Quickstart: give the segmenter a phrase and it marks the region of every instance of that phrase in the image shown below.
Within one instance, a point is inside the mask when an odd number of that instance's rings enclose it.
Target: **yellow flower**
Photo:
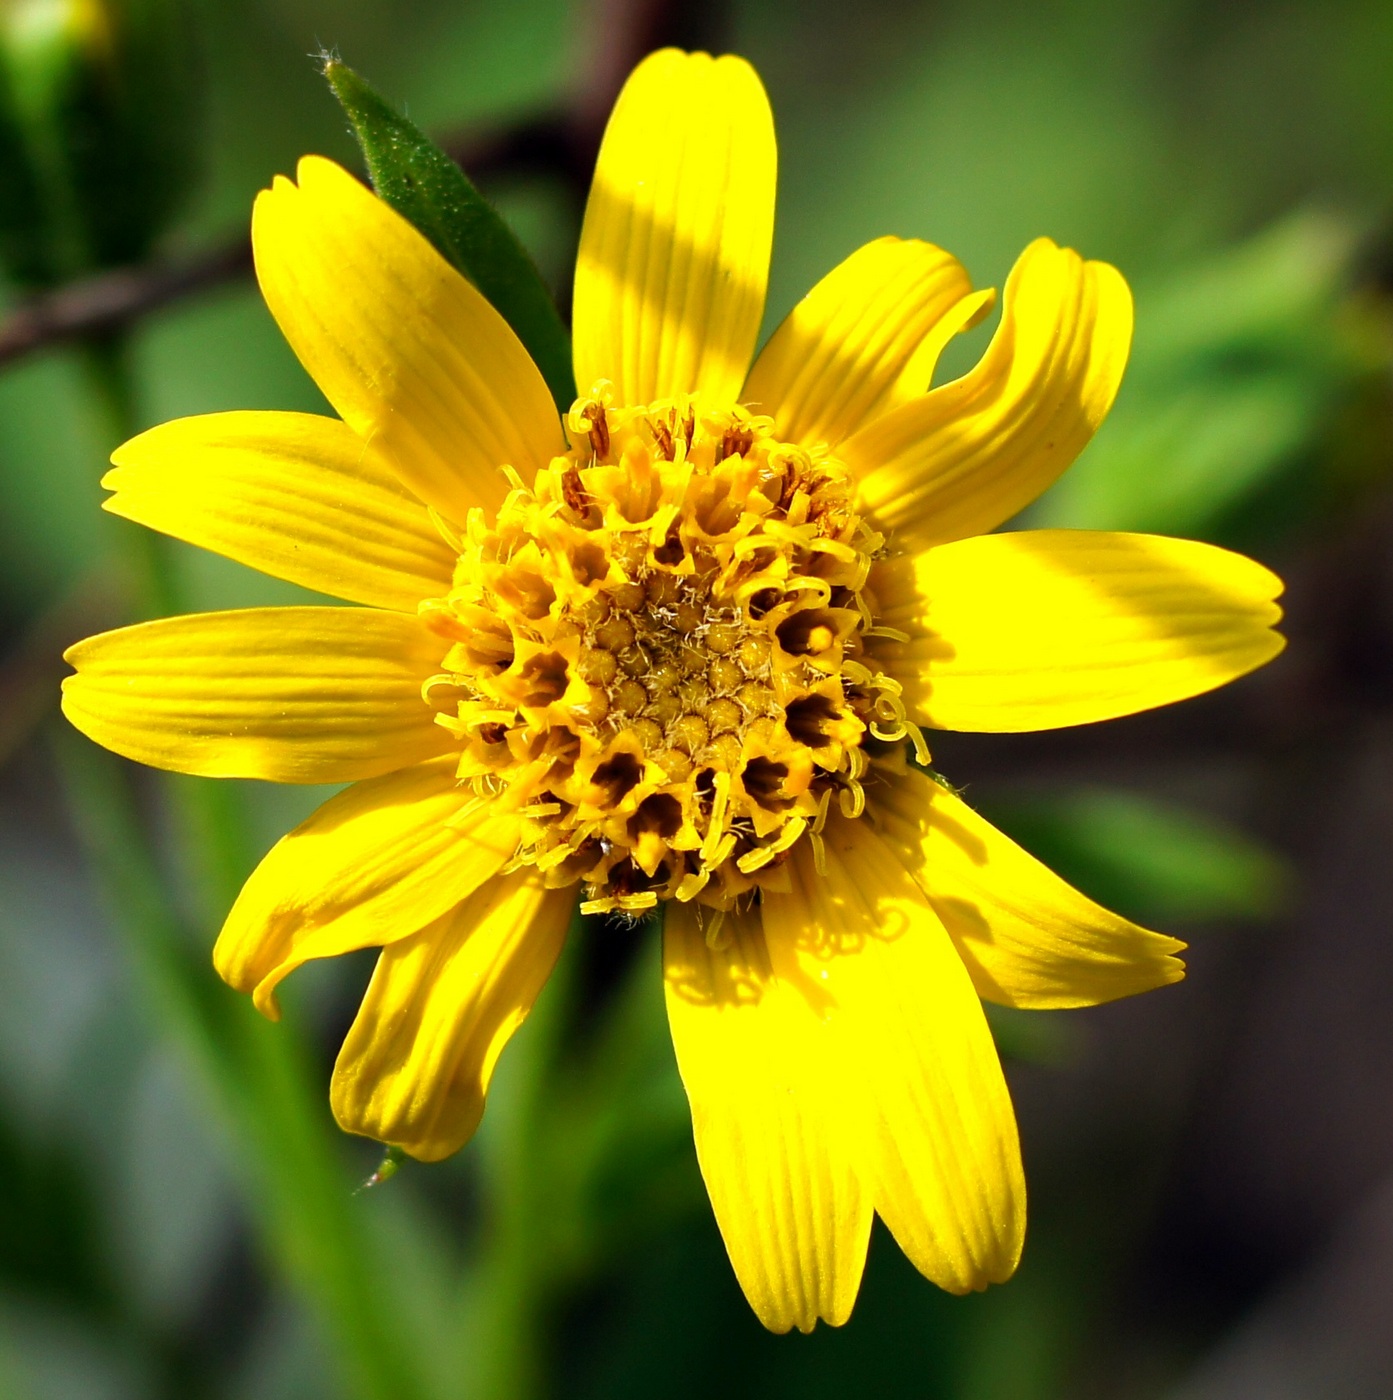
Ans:
[[[929,390],[938,352],[991,305],[950,255],[923,242],[885,237],[854,252],[798,305],[749,368],[765,299],[776,185],[773,122],[759,79],[743,60],[662,51],[637,68],[609,123],[585,218],[575,285],[575,370],[584,394],[561,423],[540,375],[503,319],[418,233],[337,166],[313,156],[257,199],[253,228],[259,283],[280,328],[340,418],[256,411],[179,420],[141,435],[115,453],[109,510],[361,607],[288,607],[176,617],[101,634],[73,647],[64,709],[86,735],[139,762],[205,776],[352,784],[276,845],[244,886],[215,947],[218,972],[274,1017],[276,984],[304,961],[381,945],[376,972],[335,1067],[331,1099],[341,1125],[432,1160],[456,1151],[477,1127],[494,1063],[553,968],[577,897],[589,911],[663,909],[667,1009],[706,1184],[739,1281],[764,1324],[779,1331],[849,1316],[875,1212],[923,1274],[956,1293],[1009,1277],[1022,1248],[1024,1188],[1013,1110],[979,998],[1030,1009],[1092,1005],[1179,979],[1178,943],[1109,914],[1058,879],[929,776],[922,728],[1017,732],[1101,720],[1200,694],[1276,655],[1279,580],[1254,562],[1203,544],[1137,535],[1059,531],[988,534],[1048,487],[1084,446],[1112,403],[1130,344],[1131,298],[1118,272],[1040,239],[1009,275],[999,328],[975,370]]]

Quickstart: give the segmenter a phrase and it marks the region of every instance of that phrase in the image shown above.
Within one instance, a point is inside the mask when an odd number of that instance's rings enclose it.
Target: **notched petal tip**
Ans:
[[[749,367],[764,306],[773,230],[776,157],[772,112],[758,75],[741,59],[663,50],[644,61],[627,79],[607,124],[586,209],[576,267],[574,303],[574,365],[578,385],[611,379],[622,401],[635,404],[697,391],[716,400],[734,400]]]
[[[574,893],[567,890],[547,890],[531,871],[498,878],[475,898],[416,933],[385,948],[335,1066],[330,1101],[337,1120],[346,1131],[391,1143],[421,1161],[439,1161],[459,1150],[478,1127],[493,1070],[509,1039],[524,1021],[551,972],[565,940]]]
[[[1027,247],[1007,279],[1001,320],[978,365],[961,378],[933,389],[869,425],[848,442],[843,455],[860,479],[863,500],[878,521],[913,549],[988,532],[1029,504],[1069,466],[1107,414],[1121,381],[1130,348],[1132,321],[1131,293],[1117,270],[1042,238]]]

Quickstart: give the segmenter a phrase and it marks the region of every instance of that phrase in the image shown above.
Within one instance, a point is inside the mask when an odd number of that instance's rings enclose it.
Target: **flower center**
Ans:
[[[686,399],[616,409],[603,383],[567,415],[572,451],[554,458],[529,488],[507,469],[513,488],[492,522],[476,510],[466,522],[452,592],[422,605],[426,622],[454,643],[425,693],[461,744],[460,777],[524,823],[515,866],[534,865],[555,885],[585,882],[584,912],[639,911],[671,897],[725,909],[757,887],[787,888],[782,866],[795,842],[808,839],[820,861],[819,834],[833,799],[849,817],[864,809],[862,780],[872,759],[916,732],[906,720],[896,683],[867,663],[863,640],[876,630],[865,581],[883,540],[856,515],[848,472],[826,453],[776,441],[770,419]]]

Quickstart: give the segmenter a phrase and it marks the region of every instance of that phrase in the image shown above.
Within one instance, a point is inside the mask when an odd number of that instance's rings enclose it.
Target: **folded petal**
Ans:
[[[331,1105],[344,1130],[398,1146],[422,1161],[440,1160],[460,1149],[478,1127],[491,1074],[505,1045],[525,1019],[560,954],[576,898],[574,889],[546,889],[535,872],[527,871],[495,879],[474,898],[419,931],[384,948],[359,1011],[339,1054],[332,1080]]]
[[[698,1160],[737,1277],[760,1321],[775,1332],[811,1331],[820,1316],[836,1326],[848,1318],[862,1277],[872,1203],[855,1175],[853,1096],[857,1091],[821,1022],[819,1006],[802,985],[773,974],[757,909],[725,917],[719,947],[708,947],[697,908],[674,902],[668,906],[664,936],[666,1002],[678,1064],[691,1104]]]
[[[513,331],[478,291],[412,226],[338,166],[320,157],[305,157],[298,166],[298,185],[282,177],[257,197],[252,229],[257,275],[268,306],[297,356],[341,417],[384,456],[408,487],[423,500],[462,522],[471,506],[497,507],[509,487],[498,469],[506,463],[528,478],[564,446],[558,418],[544,380]]]
[[[928,388],[938,355],[949,338],[985,313],[993,293],[974,294],[966,271],[954,257],[926,242],[885,237],[863,246],[827,275],[789,314],[757,358],[742,397],[756,412],[774,416],[778,438],[811,446],[820,442],[835,446],[886,411],[921,397]]]
[[[245,884],[226,919],[213,954],[218,973],[234,988],[252,994],[259,1009],[274,1019],[278,1014],[274,992],[280,980],[306,961],[391,942],[410,935],[452,909],[498,871],[516,852],[518,829],[516,818],[494,816],[490,806],[456,781],[454,756],[446,756],[396,774],[356,784],[328,801],[272,848]]]
[[[64,657],[78,672],[63,682],[63,711],[74,726],[103,746],[149,766],[204,776],[253,778],[292,783],[334,783],[375,776],[439,755],[452,742],[421,697],[422,683],[437,671],[446,645],[415,618],[399,613],[343,607],[288,607],[252,609],[171,617],[102,633],[75,644]]]
[[[281,412],[227,412],[176,420],[144,432],[117,449],[102,485],[116,493],[103,503],[108,511],[292,582],[354,602],[414,613],[422,599],[448,592],[455,558],[419,500],[405,490],[378,454],[343,422],[322,416]]]
[[[776,154],[772,117],[764,90],[754,70],[742,59],[666,50],[650,55],[630,76],[609,119],[586,210],[577,263],[574,302],[574,364],[582,393],[599,379],[612,380],[620,403],[635,404],[698,390],[713,400],[735,401],[749,366],[764,306],[773,230]]]
[[[1020,1257],[1025,1222],[1025,1189],[1014,1115],[993,1040],[967,971],[936,914],[900,861],[866,821],[837,817],[825,829],[826,873],[819,873],[804,842],[790,863],[793,893],[767,895],[761,911],[773,974],[803,989],[834,1037],[865,1115],[860,1144],[863,1178],[874,1192],[874,1206],[917,1269],[946,1289],[960,1294],[1010,1277]]]
[[[969,374],[882,415],[844,444],[839,454],[859,478],[862,505],[902,548],[914,549],[990,531],[1037,497],[1066,469],[1091,438],[1112,404],[1127,360],[1132,326],[1131,294],[1119,273],[1107,264],[1086,261],[1042,238],[1026,248],[1007,281],[1001,322],[982,360]]]
[[[876,654],[904,686],[905,700],[919,721],[944,729],[1001,732],[1047,729],[1118,717],[1204,693],[1257,668],[1281,651],[1285,641],[1271,630],[1282,614],[1274,601],[1283,585],[1268,569],[1240,555],[1201,543],[1139,534],[1053,530],[1010,533],[964,540],[884,563],[872,575],[881,623],[908,634],[908,642],[876,639]]]
[[[1107,911],[1067,884],[936,781],[914,769],[875,784],[869,816],[882,837],[924,890],[966,965],[978,994],[988,1001],[1026,1009],[1055,1009],[1099,1004],[1178,981],[1184,976],[1180,941],[1147,930]]]

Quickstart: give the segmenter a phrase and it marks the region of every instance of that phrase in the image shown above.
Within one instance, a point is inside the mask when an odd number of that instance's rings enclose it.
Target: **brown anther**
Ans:
[[[603,406],[593,402],[586,405],[582,415],[589,424],[589,434],[593,451],[597,457],[602,458],[608,456],[610,448],[610,434],[605,410]]]
[[[561,482],[563,499],[568,507],[579,516],[587,516],[593,503],[593,499],[586,491],[577,468],[573,464],[563,473]],[[604,428],[605,447],[601,448],[596,447],[597,455],[604,456],[608,449],[608,432],[606,424]],[[591,435],[593,446],[595,442],[595,427],[592,419]],[[604,423],[602,411],[599,420]]]
[[[670,461],[674,460],[674,443],[671,431],[667,424],[659,420],[653,423],[652,428],[660,457]]]
[[[490,746],[494,746],[504,742],[507,735],[507,728],[504,724],[497,722],[489,722],[479,727],[478,736],[482,742]]]
[[[717,462],[733,456],[742,455],[748,452],[753,443],[753,433],[747,428],[732,427],[726,430],[717,453]]]

